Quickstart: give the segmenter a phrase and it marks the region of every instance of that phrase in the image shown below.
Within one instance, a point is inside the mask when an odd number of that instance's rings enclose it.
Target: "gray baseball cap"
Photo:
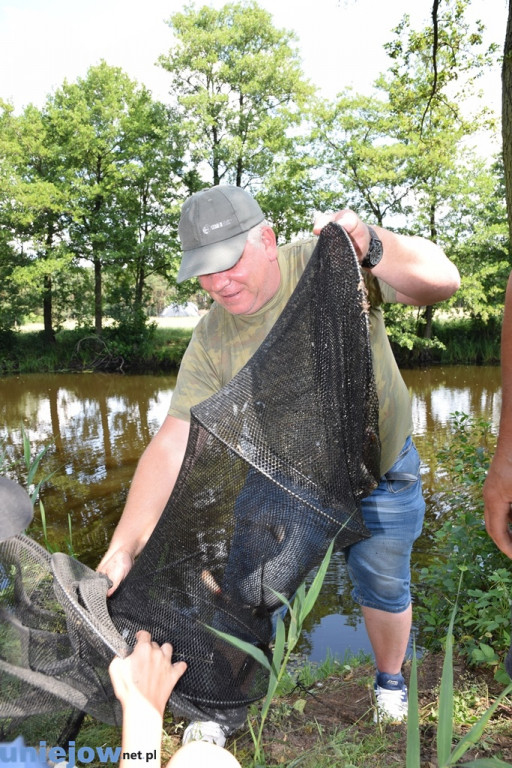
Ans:
[[[249,230],[264,220],[264,216],[259,205],[251,195],[242,188],[229,185],[219,185],[196,193],[187,199],[183,205],[178,230],[183,252],[181,264],[177,278],[178,283],[195,276],[223,271],[232,267],[241,256],[246,243]]]

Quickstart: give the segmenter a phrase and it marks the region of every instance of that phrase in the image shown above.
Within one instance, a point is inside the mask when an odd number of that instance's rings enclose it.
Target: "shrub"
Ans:
[[[440,649],[445,628],[449,623],[461,575],[460,602],[453,629],[459,650],[471,664],[483,664],[492,667],[497,677],[504,681],[508,679],[500,660],[510,645],[510,607],[512,596],[512,574],[508,558],[500,552],[487,534],[484,526],[482,488],[494,445],[488,422],[456,412],[453,416],[449,443],[437,454],[441,469],[447,472],[453,484],[448,500],[449,511],[443,515],[443,521],[433,537],[433,555],[429,564],[420,570],[419,601],[415,612],[421,629],[422,642],[429,649],[435,651]]]

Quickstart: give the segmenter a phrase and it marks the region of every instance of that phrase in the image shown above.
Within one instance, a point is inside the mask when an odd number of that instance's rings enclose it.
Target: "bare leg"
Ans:
[[[410,604],[407,609],[400,613],[392,613],[373,608],[361,607],[367,631],[375,656],[377,669],[381,672],[385,672],[389,674],[398,674],[401,670],[410,636],[412,617],[412,608]]]

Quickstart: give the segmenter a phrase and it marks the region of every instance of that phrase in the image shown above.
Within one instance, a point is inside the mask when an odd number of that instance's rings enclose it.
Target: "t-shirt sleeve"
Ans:
[[[198,324],[182,359],[168,414],[186,421],[190,421],[190,408],[208,398],[220,389],[221,385],[218,376],[218,372],[207,354],[201,338],[200,328]]]
[[[364,278],[368,293],[369,300],[372,307],[378,307],[384,303],[397,303],[396,290],[382,280],[371,274],[365,273]]]
[[[396,290],[388,284],[381,280],[382,279],[377,278],[382,299],[382,303],[397,303]]]

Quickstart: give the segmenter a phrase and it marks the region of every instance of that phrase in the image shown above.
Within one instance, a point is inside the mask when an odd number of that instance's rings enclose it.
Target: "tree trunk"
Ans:
[[[145,268],[146,262],[150,262],[149,255],[146,259],[146,250],[152,246],[148,246],[150,233],[149,229],[148,220],[146,215],[148,202],[146,194],[142,194],[142,203],[145,220],[143,226],[141,248],[140,248],[136,266],[135,285],[134,306],[137,312],[143,309],[144,290],[146,278],[146,272]]]
[[[219,142],[218,137],[218,132],[216,127],[214,124],[212,131],[212,159],[213,181],[213,185],[215,186],[219,185],[220,181],[220,164],[217,150]]]
[[[243,161],[242,152],[241,152],[238,157],[236,161],[236,186],[240,187],[242,186],[243,170],[244,165]],[[243,132],[242,122],[244,106],[244,94],[240,92],[239,99],[239,120],[238,131],[241,138],[244,136],[244,130]],[[245,143],[243,139],[242,138],[242,142]]]
[[[46,342],[52,344],[56,341],[53,327],[52,316],[53,311],[52,292],[52,275],[46,274],[43,279],[43,310],[44,332],[44,337]],[[46,236],[46,241],[45,258],[49,258],[52,248],[54,233],[53,221],[50,217],[48,222]]]
[[[425,323],[423,335],[423,338],[430,340],[432,337],[432,327],[434,311],[434,307],[430,305],[425,307]],[[437,243],[437,233],[436,212],[437,210],[435,201],[433,200],[430,206],[430,238],[432,242]],[[435,2],[434,7],[433,15],[434,17],[434,12],[437,13],[437,5]]]
[[[95,314],[95,331],[98,336],[100,336],[102,332],[102,270],[101,259],[96,256],[94,258],[94,292]]]
[[[236,186],[242,186],[243,170],[243,160],[240,156],[237,160],[236,169],[237,167],[236,174]]]
[[[135,285],[134,306],[137,311],[141,310],[143,307],[144,290],[145,282],[145,270],[143,264],[139,262],[137,273]]]
[[[43,305],[44,336],[46,342],[51,344],[55,343],[55,335],[52,323],[52,279],[50,275],[44,275],[44,282]]]
[[[510,0],[504,48],[504,52],[502,72],[502,125],[503,155],[505,175],[507,210],[508,214],[509,234],[512,241],[512,0]]]
[[[432,339],[432,329],[433,315],[434,309],[432,305],[428,305],[425,309],[425,315],[424,313],[425,323],[423,337],[425,339]]]

